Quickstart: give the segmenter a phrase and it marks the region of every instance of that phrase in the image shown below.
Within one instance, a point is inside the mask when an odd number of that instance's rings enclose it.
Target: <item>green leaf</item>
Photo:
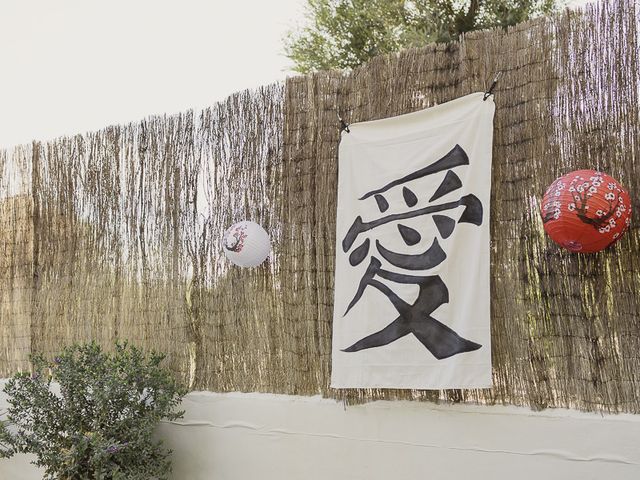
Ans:
[[[469,31],[497,27],[504,28],[540,15],[550,13],[565,5],[566,0],[333,0],[306,0],[306,25],[299,30],[290,32],[285,39],[285,54],[294,62],[293,69],[301,73],[332,69],[351,69],[363,64],[378,55],[395,52],[407,48],[423,46],[433,42],[448,42]]]
[[[141,479],[166,478],[170,470],[169,452],[151,438],[157,425],[163,419],[173,420],[181,417],[183,412],[175,411],[186,391],[175,380],[169,371],[161,366],[165,355],[154,353],[147,354],[127,343],[117,343],[112,353],[106,352],[97,343],[74,345],[65,349],[52,361],[48,361],[41,355],[32,355],[33,374],[19,373],[6,383],[4,390],[8,397],[9,408],[6,421],[0,422],[0,456],[7,457],[19,452],[36,455],[35,464],[43,468],[47,479]],[[59,393],[53,389],[57,384]]]

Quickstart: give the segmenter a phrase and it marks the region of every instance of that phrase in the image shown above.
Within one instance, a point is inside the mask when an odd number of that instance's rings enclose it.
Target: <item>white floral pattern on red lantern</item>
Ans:
[[[631,202],[627,192],[616,180],[604,173],[592,170],[577,170],[557,179],[551,184],[544,196],[542,204],[542,215],[545,232],[559,245],[573,252],[589,253],[602,250],[616,242],[629,227],[631,220]]]

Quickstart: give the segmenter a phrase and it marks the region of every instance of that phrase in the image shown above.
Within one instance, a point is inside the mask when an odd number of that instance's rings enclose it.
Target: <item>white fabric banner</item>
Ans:
[[[483,93],[475,93],[438,106],[398,117],[349,125],[350,133],[343,132],[339,150],[339,169],[335,292],[331,386],[335,388],[410,388],[415,389],[482,388],[491,386],[489,224],[494,103],[491,97],[483,102]]]

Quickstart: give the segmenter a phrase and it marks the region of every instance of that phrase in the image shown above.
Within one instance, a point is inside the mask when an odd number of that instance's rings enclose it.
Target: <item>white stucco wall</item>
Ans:
[[[562,410],[553,410],[537,413],[526,409],[507,407],[448,406],[403,402],[379,402],[348,408],[331,400],[259,394],[220,394],[196,392],[185,397],[184,406],[187,412],[183,421],[175,424],[162,424],[159,433],[174,451],[174,478],[183,480],[305,479],[367,480],[380,479],[484,479],[587,480],[591,479],[640,480],[640,416],[625,415],[605,416]],[[0,480],[26,480],[41,478],[24,456],[7,461],[0,459]]]

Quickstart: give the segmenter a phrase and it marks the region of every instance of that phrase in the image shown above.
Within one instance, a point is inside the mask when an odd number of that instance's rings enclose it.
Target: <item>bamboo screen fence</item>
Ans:
[[[350,73],[324,72],[238,94],[197,114],[188,112],[0,151],[0,376],[28,368],[29,353],[40,351],[52,355],[65,344],[93,339],[110,346],[117,337],[167,353],[169,365],[193,389],[323,395],[355,403],[378,399],[400,399],[492,403],[640,413],[640,229],[636,225],[612,250],[583,257],[562,252],[544,236],[537,206],[554,177],[577,168],[599,168],[611,174],[631,191],[636,212],[640,212],[638,39],[636,9],[632,0],[621,0],[503,30],[471,33],[459,42],[384,56]],[[329,387],[335,229],[338,127],[337,111],[351,123],[411,112],[485,88],[497,71],[503,72],[495,97],[496,105],[492,205],[492,321],[494,388],[460,391],[333,390]],[[273,253],[269,262],[256,269],[230,268],[219,249],[224,228],[241,219],[255,219],[273,235]]]

